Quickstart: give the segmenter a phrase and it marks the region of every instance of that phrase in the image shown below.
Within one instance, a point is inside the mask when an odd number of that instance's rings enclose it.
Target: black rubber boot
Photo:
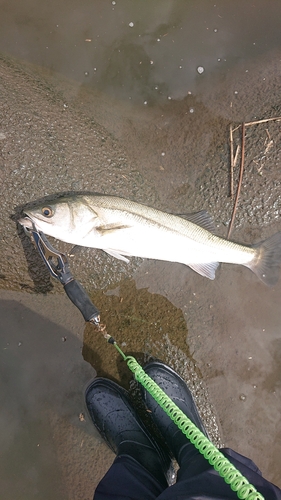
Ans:
[[[199,415],[193,398],[191,393],[183,379],[171,368],[163,363],[159,362],[151,362],[144,367],[144,370],[200,430],[207,436],[207,433]],[[198,452],[194,446],[178,428],[170,418],[147,391],[141,386],[141,391],[143,399],[146,405],[151,412],[151,416],[180,466],[181,466],[183,461],[191,460]]]
[[[162,486],[167,487],[167,472],[171,463],[170,458],[158,445],[146,429],[130,403],[127,391],[112,381],[102,378],[96,378],[87,388],[85,394],[85,398],[88,411],[93,422],[100,434],[107,444],[118,457],[123,456],[128,456],[139,463],[157,479]]]

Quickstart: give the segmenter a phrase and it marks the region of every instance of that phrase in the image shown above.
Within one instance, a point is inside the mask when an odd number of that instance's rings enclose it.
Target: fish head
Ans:
[[[79,244],[84,232],[94,228],[99,225],[99,219],[98,215],[93,208],[88,205],[82,196],[65,196],[46,203],[40,203],[30,206],[23,211],[32,222],[37,230],[41,231],[47,235],[52,236],[63,241],[74,244]]]

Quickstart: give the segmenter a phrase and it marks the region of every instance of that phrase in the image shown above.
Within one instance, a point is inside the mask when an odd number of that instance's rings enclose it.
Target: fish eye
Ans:
[[[53,216],[54,214],[54,212],[50,206],[47,206],[42,208],[42,213],[45,217],[49,218]]]

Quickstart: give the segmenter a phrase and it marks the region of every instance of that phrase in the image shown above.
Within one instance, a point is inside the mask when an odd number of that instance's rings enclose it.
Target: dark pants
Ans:
[[[238,499],[237,496],[201,454],[196,451],[191,460],[187,459],[187,463],[182,463],[178,472],[176,484],[165,488],[144,468],[128,456],[117,457],[108,472],[100,482],[95,492],[94,500],[127,500],[131,499],[138,500],[207,500]],[[249,459],[227,448],[221,451],[229,460],[257,490],[264,496],[265,500],[281,500],[281,490],[263,478],[257,466]]]

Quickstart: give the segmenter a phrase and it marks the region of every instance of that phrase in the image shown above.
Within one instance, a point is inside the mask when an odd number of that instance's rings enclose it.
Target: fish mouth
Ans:
[[[37,227],[35,223],[30,216],[26,216],[19,219],[18,218],[18,223],[22,226],[25,234],[30,237],[32,232],[34,231],[38,231]]]
[[[23,226],[24,229],[30,229],[30,230],[34,229],[35,225],[35,224],[32,219],[28,216],[26,216],[19,219],[18,218],[18,223]]]

